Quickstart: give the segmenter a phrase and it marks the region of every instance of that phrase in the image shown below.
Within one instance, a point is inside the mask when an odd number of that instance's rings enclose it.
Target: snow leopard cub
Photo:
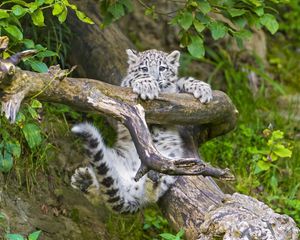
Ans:
[[[77,169],[71,179],[71,185],[75,188],[80,189],[91,200],[97,198],[101,195],[106,201],[109,207],[115,211],[123,213],[133,213],[148,203],[155,202],[166,192],[175,181],[176,177],[161,174],[151,171],[137,182],[133,181],[140,164],[140,160],[128,130],[123,125],[118,124],[118,134],[117,141],[114,148],[109,148],[105,145],[99,132],[94,126],[88,123],[81,123],[73,127],[72,131],[84,139],[90,163],[89,166]],[[175,93],[180,92],[184,92],[191,93],[203,103],[209,103],[212,99],[212,91],[208,84],[190,77],[178,78],[177,75],[179,65],[180,51],[174,51],[169,54],[158,50],[150,50],[142,52],[138,52],[128,49],[127,52],[129,65],[127,75],[122,81],[121,86],[126,87],[130,87],[143,99],[154,99],[161,92]],[[170,158],[179,158],[184,157],[184,153],[182,141],[176,126],[156,126],[149,126],[154,145],[163,156]]]

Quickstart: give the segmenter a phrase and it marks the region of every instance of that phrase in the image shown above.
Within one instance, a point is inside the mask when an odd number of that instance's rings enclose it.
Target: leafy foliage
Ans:
[[[173,13],[168,14],[171,18],[170,23],[180,28],[179,37],[181,46],[186,48],[191,55],[196,58],[203,58],[205,51],[204,45],[207,31],[211,33],[213,40],[218,40],[230,36],[236,40],[239,46],[242,46],[243,40],[248,39],[251,35],[251,29],[265,27],[272,35],[278,30],[279,25],[274,14],[276,12],[272,7],[272,3],[266,0],[253,0],[249,1],[227,0],[188,0],[182,2],[179,8],[174,15]],[[130,0],[122,0],[110,1],[104,0],[100,2],[101,8],[101,12],[104,16],[102,27],[104,27],[123,16],[132,10],[132,4]],[[145,9],[145,15],[149,15],[155,18],[157,15],[161,14],[155,5],[149,5],[143,1],[139,1]]]
[[[11,0],[3,0],[0,5],[0,35],[8,35],[10,38],[11,46],[8,50],[4,52],[4,57],[8,57],[16,51],[20,50],[20,48],[31,49],[35,49],[39,52],[33,57],[24,60],[25,65],[30,66],[34,71],[41,72],[46,72],[48,69],[47,65],[43,62],[44,58],[58,56],[58,53],[49,50],[40,44],[35,44],[32,40],[25,37],[24,34],[25,30],[23,24],[29,17],[33,26],[38,27],[46,27],[46,20],[45,16],[51,15],[56,17],[60,23],[64,23],[66,19],[69,10],[75,11],[78,18],[82,21],[89,24],[93,24],[93,21],[77,8],[75,4],[70,4],[68,0],[37,0],[33,1]]]
[[[38,239],[40,235],[41,231],[39,230],[40,231],[31,232],[33,233],[29,234],[27,238],[26,238],[19,234],[12,234],[10,233],[5,235],[6,240],[38,240]]]

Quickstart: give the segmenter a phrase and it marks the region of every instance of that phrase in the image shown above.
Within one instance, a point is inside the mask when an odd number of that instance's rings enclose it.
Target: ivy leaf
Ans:
[[[44,15],[41,9],[38,9],[31,14],[31,18],[34,24],[35,25],[41,27],[41,26],[45,26],[44,21]]]
[[[42,138],[40,132],[41,131],[39,127],[35,124],[31,123],[26,123],[22,129],[23,133],[28,144],[31,149],[33,149],[39,145],[42,141]]]
[[[26,14],[27,11],[28,10],[19,5],[15,5],[12,7],[12,11],[15,16],[19,17],[20,16],[24,16],[22,15]]]
[[[212,36],[214,40],[217,40],[224,37],[226,34],[228,30],[228,29],[223,23],[219,22],[212,22],[209,26]]]
[[[20,41],[23,39],[23,34],[19,28],[17,26],[13,25],[9,25],[6,27],[4,27],[4,30],[10,35],[17,40]]]
[[[211,7],[209,3],[207,1],[199,0],[197,2],[197,4],[202,13],[206,15],[208,13],[211,11]]]
[[[279,25],[275,17],[276,16],[274,16],[270,14],[265,14],[261,17],[260,18],[260,23],[268,29],[271,34],[275,34],[277,31],[279,27]]]
[[[191,12],[187,12],[187,11],[183,13],[178,20],[178,21],[180,25],[184,30],[188,30],[193,23],[193,16]]]
[[[8,18],[9,16],[9,15],[6,10],[4,10],[0,9],[0,19]]]
[[[191,42],[187,47],[190,54],[196,58],[202,58],[204,56],[205,52],[205,51],[202,38],[201,38],[198,36],[191,36]]]
[[[231,8],[232,9],[228,9],[228,13],[229,13],[231,17],[237,17],[245,14],[246,12],[247,11],[243,9]]]
[[[83,22],[90,24],[94,24],[94,22],[82,12],[78,10],[77,9],[76,14],[80,21],[81,20]]]

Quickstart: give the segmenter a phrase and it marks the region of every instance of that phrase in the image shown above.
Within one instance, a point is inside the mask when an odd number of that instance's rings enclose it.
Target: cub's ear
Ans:
[[[178,67],[179,66],[180,52],[176,50],[167,55],[167,58],[170,63],[170,64],[174,65]]]
[[[137,62],[138,56],[137,57],[138,53],[136,50],[130,49],[126,49],[126,52],[128,56],[128,63],[129,65],[134,64]]]

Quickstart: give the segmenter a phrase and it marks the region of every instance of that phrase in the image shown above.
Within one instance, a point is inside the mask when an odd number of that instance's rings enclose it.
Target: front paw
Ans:
[[[199,99],[201,103],[209,103],[212,99],[213,98],[212,94],[212,90],[209,84],[202,82],[198,82],[194,87],[193,94],[195,98]]]
[[[149,77],[144,77],[146,78],[140,78],[135,80],[132,84],[132,88],[134,93],[136,93],[144,100],[149,99],[151,100],[157,97],[158,97],[159,91],[159,87],[157,82],[153,79]]]

